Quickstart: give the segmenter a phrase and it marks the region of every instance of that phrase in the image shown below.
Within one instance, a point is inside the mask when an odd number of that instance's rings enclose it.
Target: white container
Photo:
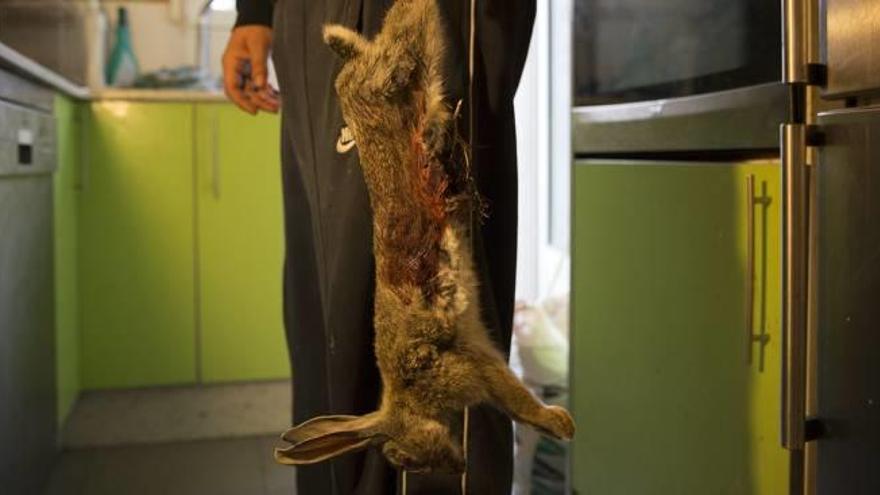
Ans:
[[[222,55],[236,20],[236,10],[220,10],[212,8],[213,0],[207,0],[204,5],[198,20],[198,40],[197,63],[205,78],[214,81],[220,81],[222,77]]]
[[[85,46],[87,51],[86,60],[86,70],[85,77],[87,86],[94,90],[99,90],[105,87],[105,65],[107,60],[108,44],[108,19],[106,13],[97,0],[88,0],[84,8],[84,18]]]

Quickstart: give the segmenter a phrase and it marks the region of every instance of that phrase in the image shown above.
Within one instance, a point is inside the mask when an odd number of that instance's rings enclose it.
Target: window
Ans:
[[[213,11],[234,11],[236,8],[236,4],[235,0],[212,0],[210,3],[210,9]]]

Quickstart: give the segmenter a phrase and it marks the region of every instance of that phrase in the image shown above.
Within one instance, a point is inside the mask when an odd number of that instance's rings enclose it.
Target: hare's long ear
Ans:
[[[287,448],[279,448],[275,450],[275,458],[278,463],[289,465],[300,465],[317,463],[343,454],[363,449],[382,436],[377,430],[379,421],[376,413],[365,416],[326,416],[315,418],[287,431],[281,438],[294,445]]]
[[[346,62],[364,52],[368,43],[359,33],[341,25],[333,24],[324,25],[323,32],[323,37],[326,44]]]
[[[434,2],[426,2],[427,15],[422,18],[424,24],[421,30],[423,36],[421,46],[423,52],[421,56],[425,69],[424,92],[425,104],[425,134],[424,139],[429,151],[438,154],[443,152],[450,143],[454,126],[452,122],[453,118],[453,110],[447,100],[445,86],[447,78],[445,74],[446,44],[448,37]]]

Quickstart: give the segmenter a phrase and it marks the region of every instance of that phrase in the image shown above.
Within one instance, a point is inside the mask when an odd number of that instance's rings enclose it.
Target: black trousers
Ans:
[[[372,296],[374,281],[371,214],[356,149],[340,155],[335,145],[343,124],[333,85],[340,63],[321,40],[322,25],[332,22],[358,29],[369,37],[378,32],[391,0],[279,0],[274,10],[274,56],[283,102],[282,156],[287,251],[284,275],[286,328],[293,373],[293,422],[298,423],[321,414],[364,414],[377,408],[382,386],[373,353]],[[474,109],[463,118],[461,132],[471,143],[476,181],[489,206],[489,217],[475,227],[475,253],[480,279],[484,318],[499,348],[508,351],[511,334],[516,261],[517,171],[513,100],[528,48],[535,11],[535,0],[476,0],[473,84],[468,73],[472,0],[439,0],[449,34],[447,89],[451,105],[461,98],[464,110]],[[506,416],[486,405],[469,411],[467,493],[483,495],[508,495],[512,480],[512,424]],[[401,494],[401,474],[389,466],[377,450],[348,455],[328,463],[297,469],[298,495]],[[408,475],[406,494],[460,494],[460,477]]]

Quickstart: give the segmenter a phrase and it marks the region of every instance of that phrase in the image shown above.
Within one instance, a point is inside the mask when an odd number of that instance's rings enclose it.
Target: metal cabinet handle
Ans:
[[[783,349],[782,446],[790,450],[802,450],[804,445],[804,436],[806,377],[807,261],[807,213],[806,128],[805,124],[783,124],[781,128],[781,153],[783,173],[783,239]]]
[[[755,272],[755,177],[752,173],[746,177],[747,221],[747,234],[746,238],[747,248],[746,266],[745,303],[746,312],[745,317],[746,346],[747,364],[751,364],[753,360],[753,352],[754,334],[753,330],[754,320]]]
[[[212,122],[212,139],[211,144],[212,148],[211,152],[212,166],[212,188],[215,199],[220,199],[221,195],[221,168],[219,148],[219,119],[217,115],[215,115]]]
[[[79,152],[79,168],[77,182],[75,186],[76,191],[85,192],[88,188],[90,182],[91,162],[91,156],[90,151],[91,139],[90,127],[93,122],[84,109],[76,112],[74,118],[74,122],[77,132],[76,137],[79,141],[80,145]]]

